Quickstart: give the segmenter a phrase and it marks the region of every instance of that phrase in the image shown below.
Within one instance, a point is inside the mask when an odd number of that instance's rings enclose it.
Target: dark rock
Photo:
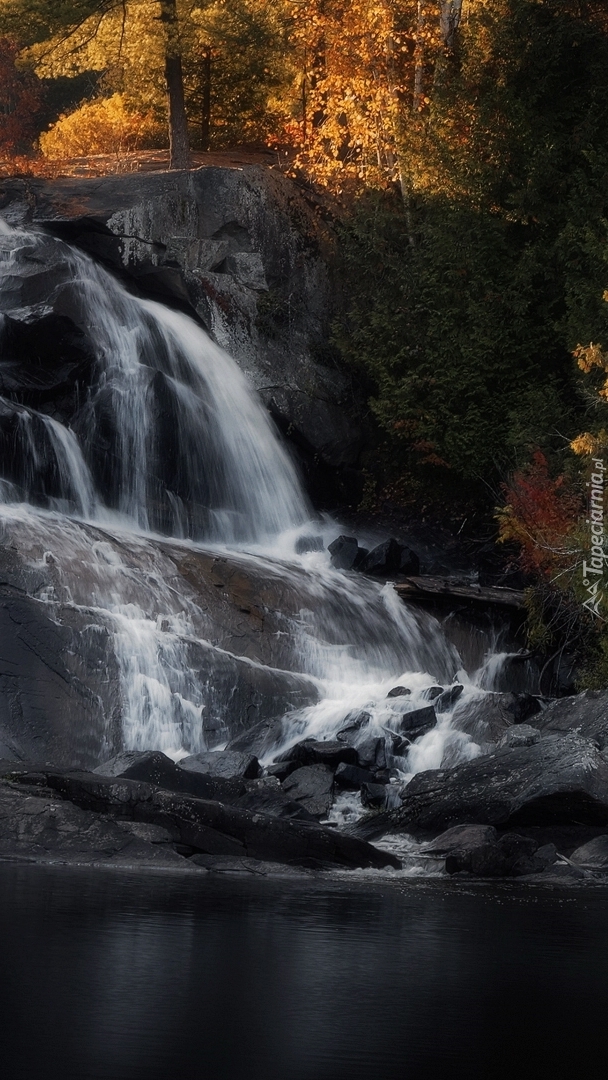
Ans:
[[[274,817],[315,822],[316,818],[303,804],[287,796],[277,780],[278,790],[269,787],[250,790],[236,801],[234,805],[253,812],[268,814]]]
[[[438,836],[432,841],[424,845],[423,849],[424,853],[441,854],[448,854],[455,850],[469,850],[481,846],[495,843],[499,835],[493,826],[469,824],[462,824],[449,829]]]
[[[361,768],[355,765],[344,763],[340,763],[337,768],[334,777],[336,783],[341,787],[352,790],[357,790],[365,783],[373,783],[375,778],[374,774],[370,771]]]
[[[505,734],[514,724],[511,708],[515,703],[515,694],[486,693],[478,698],[457,704],[453,717],[453,724],[457,729],[466,733],[480,746],[483,752],[487,752],[495,748]]]
[[[369,553],[369,549],[360,546],[357,553],[353,566],[353,570],[360,570],[362,564],[365,559]]]
[[[507,710],[511,713],[513,724],[523,724],[531,717],[540,713],[542,709],[540,697],[524,692],[514,694],[512,702],[506,705]]]
[[[583,867],[603,869],[608,869],[608,835],[601,835],[593,839],[579,847],[571,854],[570,861]]]
[[[406,575],[412,575],[417,576],[420,572],[420,559],[416,552],[406,547],[402,547],[399,568],[399,573]]]
[[[217,751],[203,752],[180,759],[179,767],[188,771],[205,774],[226,779],[255,779],[261,775],[262,770],[257,757],[251,753],[225,750],[226,751]]]
[[[312,552],[319,552],[324,550],[323,538],[319,536],[306,535],[297,537],[295,543],[295,553],[300,555]]]
[[[358,569],[363,573],[375,576],[383,576],[398,573],[400,569],[403,548],[395,539],[390,538],[374,548],[369,553],[362,561]]]
[[[340,763],[344,763],[356,765],[358,761],[357,750],[341,741],[325,741],[308,739],[291,747],[288,752],[290,760],[295,760],[304,765],[323,764],[334,771]]]
[[[401,718],[398,722],[398,731],[409,735],[411,733],[414,738],[430,730],[435,726],[437,721],[435,709],[432,705],[407,712],[402,714]],[[416,731],[416,735],[412,734]]]
[[[158,751],[146,752],[123,752],[95,770],[94,774],[105,776],[118,776],[141,781],[161,787],[170,791],[187,793],[200,798],[212,799],[230,803],[242,796],[246,790],[242,780],[235,778],[230,780],[222,777],[215,777],[205,772],[188,771],[179,767],[163,753]]]
[[[344,570],[351,570],[357,558],[359,548],[356,538],[341,535],[328,546],[328,550],[331,556],[331,563],[334,568]]]
[[[266,775],[277,778],[280,784],[284,780],[296,769],[301,767],[301,763],[293,759],[289,759],[282,761],[278,761],[266,767]]]
[[[482,824],[514,826],[566,825],[574,822],[585,825],[608,825],[608,764],[594,745],[576,734],[563,736],[548,735],[532,746],[514,748],[504,747],[490,754],[447,770],[433,770],[415,775],[406,788],[402,807],[394,814],[381,815],[373,824],[356,826],[358,834],[368,836],[379,835],[391,829],[400,829],[438,832],[472,820]]]
[[[282,784],[283,791],[293,800],[302,805],[316,818],[326,817],[333,802],[334,781],[332,771],[324,765],[316,764],[301,767],[292,773]]]
[[[586,691],[578,695],[560,699],[549,704],[537,717],[534,724],[544,733],[556,733],[577,732],[584,737],[591,740],[602,750],[608,749],[608,690]]]
[[[510,727],[500,741],[499,746],[515,747],[530,746],[538,742],[541,738],[541,734],[539,730],[523,723],[512,727]]]
[[[443,692],[443,687],[439,686],[431,686],[423,691],[421,696],[425,699],[432,701],[439,697]]]
[[[375,737],[356,747],[359,767],[373,771],[380,769],[387,769],[386,747],[386,741],[384,737]]]
[[[435,708],[438,713],[442,713],[448,711],[457,701],[463,692],[464,688],[461,684],[455,684],[447,689],[437,696],[434,702]]]
[[[13,782],[50,788],[64,799],[87,811],[93,812],[102,823],[115,818],[158,824],[176,834],[178,843],[203,853],[230,856],[243,854],[247,857],[297,865],[383,867],[400,865],[399,860],[353,837],[341,834],[332,829],[308,822],[283,819],[210,800],[196,798],[191,795],[162,790],[147,783],[123,778],[109,778],[89,773],[48,770],[33,772],[16,767],[12,774]],[[120,830],[123,843],[126,835]],[[324,766],[313,766],[317,771]]]
[[[389,698],[395,698],[410,695],[412,691],[408,688],[403,686],[396,686],[390,690],[386,696]]]
[[[366,782],[361,785],[361,801],[363,806],[374,809],[384,809],[387,804],[387,785]]]
[[[448,874],[464,872],[480,877],[514,877],[541,872],[555,860],[555,850],[550,844],[539,858],[535,858],[539,847],[533,839],[513,833],[507,833],[502,835],[498,841],[479,844],[466,849],[453,850],[447,855],[445,867]]]
[[[348,742],[359,732],[361,728],[371,721],[371,714],[365,711],[353,712],[347,714],[344,720],[343,725],[338,731],[336,735],[336,740]]]

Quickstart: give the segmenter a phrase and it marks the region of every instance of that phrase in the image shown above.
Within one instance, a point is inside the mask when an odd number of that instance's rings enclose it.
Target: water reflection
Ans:
[[[557,893],[511,889],[464,892],[440,886],[396,886],[198,879],[2,866],[0,870],[0,932],[3,962],[0,983],[0,1057],[4,1080],[324,1080],[481,1078],[605,1076],[608,1058],[603,1031],[608,988],[608,933],[604,893]]]

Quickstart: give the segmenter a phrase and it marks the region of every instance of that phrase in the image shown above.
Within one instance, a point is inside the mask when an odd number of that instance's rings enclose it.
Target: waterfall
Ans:
[[[242,699],[241,684],[262,686],[259,697],[283,693],[282,722],[269,755],[305,736],[332,737],[354,712],[368,716],[367,734],[382,736],[406,712],[428,704],[425,694],[432,683],[449,684],[458,676],[465,684],[464,696],[483,692],[470,686],[459,655],[434,618],[405,606],[390,585],[332,569],[326,551],[296,556],[293,542],[311,516],[296,471],[269,418],[235,362],[188,316],[130,294],[113,276],[82,253],[47,234],[10,230],[0,222],[0,336],[13,322],[26,323],[66,310],[83,335],[89,360],[87,376],[65,416],[5,395],[0,400],[0,519],[6,535],[30,565],[47,575],[35,596],[60,623],[69,609],[111,635],[121,685],[122,743],[128,749],[161,749],[175,757],[202,749],[211,730],[216,744],[228,736]],[[188,557],[228,551],[235,572],[271,594],[265,656],[250,655],[213,611],[220,599],[200,596],[177,571]],[[401,762],[405,773],[440,765],[447,748],[455,761],[480,752],[468,736],[453,729],[449,711]],[[337,526],[316,521],[313,527],[331,541]],[[408,687],[408,699],[386,697],[397,682]],[[46,293],[41,296],[35,275],[45,274]]]

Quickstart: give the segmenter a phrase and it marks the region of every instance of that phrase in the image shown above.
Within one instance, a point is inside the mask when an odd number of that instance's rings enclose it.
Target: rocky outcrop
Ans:
[[[352,501],[360,480],[356,471],[361,444],[360,402],[350,376],[338,369],[327,342],[332,310],[328,260],[334,236],[294,183],[279,172],[256,164],[238,168],[204,167],[193,171],[47,181],[41,179],[3,180],[0,190],[0,214],[10,225],[41,227],[84,250],[119,274],[133,290],[191,312],[239,363],[284,433],[292,440],[321,502]],[[27,337],[33,337],[61,362],[45,366],[54,370],[55,389],[72,379],[83,361],[81,336],[69,310],[50,313],[39,306],[39,323],[14,332],[11,348],[16,355],[27,354]],[[40,291],[48,296],[61,282],[61,270],[52,260],[32,277],[31,303],[40,304]]]

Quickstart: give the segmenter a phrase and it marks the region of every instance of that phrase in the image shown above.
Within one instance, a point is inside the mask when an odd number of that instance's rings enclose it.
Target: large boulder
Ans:
[[[258,759],[255,755],[245,752],[223,750],[202,752],[180,759],[179,767],[187,771],[227,779],[239,779],[248,780],[258,778],[261,774],[261,767]]]
[[[292,772],[282,784],[283,791],[293,800],[304,806],[306,810],[316,818],[322,818],[327,816],[333,802],[334,784],[333,773],[327,766],[319,764],[302,767]]]
[[[379,835],[390,829],[400,829],[439,832],[455,825],[473,822],[507,827],[578,823],[598,825],[608,825],[608,764],[594,744],[576,734],[547,736],[533,745],[515,748],[504,747],[490,754],[447,770],[442,769],[420,773],[411,780],[405,790],[401,807],[393,814],[380,816],[375,822],[361,825],[361,835]]]
[[[580,694],[552,701],[535,719],[534,724],[544,733],[557,733],[576,732],[595,743],[603,752],[608,746],[608,690],[594,691],[587,690]]]

